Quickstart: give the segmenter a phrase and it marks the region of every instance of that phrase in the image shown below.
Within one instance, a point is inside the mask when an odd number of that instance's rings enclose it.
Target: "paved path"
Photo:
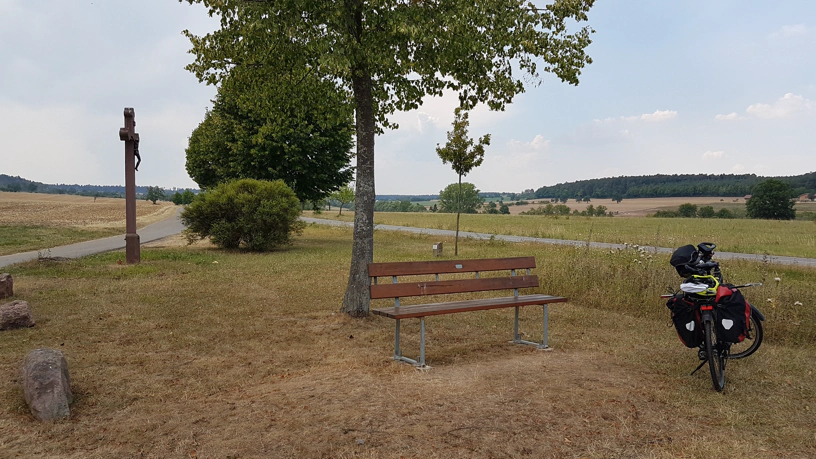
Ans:
[[[10,265],[36,259],[42,253],[46,253],[50,257],[76,258],[93,254],[116,250],[125,248],[124,234],[107,238],[89,241],[58,247],[4,256],[0,256],[0,268]],[[179,207],[173,216],[146,226],[137,231],[142,244],[176,234],[185,229],[179,218],[182,209]]]
[[[511,242],[526,242],[574,246],[586,246],[587,241],[580,241],[505,235],[498,235],[459,231],[460,237],[484,240],[494,239]],[[455,231],[447,230],[407,227],[403,226],[385,225],[374,225],[377,230],[399,231],[422,234],[455,237]],[[768,255],[767,260],[771,263],[816,267],[816,259],[812,258],[781,256],[774,256]],[[716,251],[716,255],[719,260],[738,259],[756,261],[765,261],[765,255],[748,254]],[[354,223],[331,220],[300,217],[304,222],[337,226],[345,226],[352,227]],[[589,242],[590,248],[621,249],[626,247],[622,244],[618,244],[598,242]],[[670,254],[676,249],[644,246],[645,249],[659,253]]]

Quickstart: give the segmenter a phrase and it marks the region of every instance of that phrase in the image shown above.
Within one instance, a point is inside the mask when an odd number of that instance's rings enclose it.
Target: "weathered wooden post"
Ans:
[[[139,236],[136,232],[136,211],[135,188],[135,173],[141,160],[139,154],[139,134],[135,132],[135,114],[134,109],[125,107],[124,111],[125,127],[120,129],[119,133],[120,139],[125,142],[125,176],[126,198],[126,260],[128,264],[135,264],[140,262],[140,240]],[[136,158],[139,158],[139,163],[136,163]]]

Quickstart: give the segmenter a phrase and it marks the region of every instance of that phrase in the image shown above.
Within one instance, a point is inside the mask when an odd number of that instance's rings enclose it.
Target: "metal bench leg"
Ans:
[[[548,345],[548,304],[543,304],[543,338],[541,342],[534,342],[521,339],[519,332],[519,307],[515,307],[514,332],[514,338],[512,342],[516,344],[520,344],[536,346],[539,349],[550,349]]]
[[[425,365],[425,326],[424,317],[420,317],[420,323],[421,327],[420,334],[420,355],[419,366],[424,367]]]
[[[542,342],[540,346],[537,346],[541,349],[549,349],[548,342],[548,305],[544,303],[543,308],[543,338]]]
[[[393,359],[399,361],[407,363],[419,367],[425,367],[424,350],[424,334],[425,336],[424,318],[420,318],[421,324],[420,349],[420,356],[419,361],[403,356],[400,347],[400,320],[396,318],[395,333],[395,347]]]
[[[396,318],[395,333],[395,344],[394,359],[398,361],[401,356],[400,343],[400,320]]]

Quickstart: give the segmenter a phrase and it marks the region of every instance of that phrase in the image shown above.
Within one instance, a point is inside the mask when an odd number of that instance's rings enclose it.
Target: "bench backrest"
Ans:
[[[517,288],[538,287],[538,277],[530,274],[530,269],[535,267],[535,257],[523,257],[488,259],[374,263],[368,265],[369,277],[374,279],[374,284],[370,286],[370,298],[375,299],[404,297],[512,289],[518,294]],[[406,281],[398,282],[398,276],[436,275],[436,281]],[[475,279],[452,279],[440,280],[439,275],[453,273],[475,273]],[[509,270],[512,274],[508,277],[496,277],[480,278],[479,272]],[[378,283],[378,277],[391,277],[390,283]],[[515,270],[526,269],[526,275],[515,275]]]

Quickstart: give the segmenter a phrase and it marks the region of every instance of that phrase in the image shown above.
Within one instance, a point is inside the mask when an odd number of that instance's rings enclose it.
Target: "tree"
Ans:
[[[490,134],[486,134],[480,138],[477,145],[468,135],[469,124],[468,113],[459,107],[454,112],[453,129],[447,133],[447,141],[444,147],[440,147],[437,143],[436,151],[444,164],[450,163],[452,168],[458,175],[459,188],[458,193],[459,201],[461,204],[462,184],[462,177],[466,175],[474,168],[479,166],[483,162],[485,146],[490,146]],[[458,240],[461,206],[457,206],[457,211],[455,245],[455,255],[458,255]],[[495,203],[491,202],[495,211]]]
[[[785,182],[775,179],[768,179],[755,186],[751,193],[751,197],[746,203],[747,214],[749,218],[783,220],[790,220],[795,218],[794,202],[792,200],[792,193],[791,186]]]
[[[269,180],[281,179],[291,187],[301,201],[319,201],[349,182],[354,174],[350,166],[352,155],[352,107],[345,102],[343,94],[334,83],[320,80],[309,74],[301,75],[297,86],[274,74],[265,78],[260,74],[257,79],[250,80],[245,75],[247,68],[238,68],[220,85],[212,110],[206,112],[204,120],[192,133],[186,153],[188,174],[203,189],[211,188],[222,182],[242,178]]]
[[[679,206],[678,210],[679,214],[683,217],[692,218],[697,216],[697,205],[690,203],[684,203]]]
[[[697,211],[697,216],[701,218],[713,218],[716,216],[716,212],[714,210],[713,206],[701,206]]]
[[[354,190],[351,186],[347,185],[339,190],[333,193],[330,197],[335,201],[340,203],[338,216],[342,215],[342,209],[345,204],[350,203],[354,201]]]
[[[183,32],[190,38],[195,61],[187,67],[201,81],[218,85],[237,67],[275,69],[283,74],[292,69],[307,69],[318,78],[340,84],[353,102],[356,119],[356,197],[352,257],[347,287],[343,300],[343,310],[353,316],[368,316],[369,300],[367,264],[373,261],[373,211],[375,199],[374,164],[374,142],[376,133],[383,128],[394,127],[386,118],[395,111],[417,109],[426,95],[440,96],[445,90],[458,92],[461,106],[466,110],[485,102],[492,110],[502,110],[528,84],[540,84],[540,72],[553,73],[563,81],[577,85],[582,67],[592,62],[584,50],[590,43],[591,27],[579,27],[571,34],[568,29],[587,19],[587,13],[595,0],[558,0],[542,9],[518,0],[451,0],[442,2],[395,0],[348,0],[340,2],[315,2],[303,0],[233,1],[179,0],[206,5],[210,15],[221,16],[221,28],[204,36]]]
[[[816,193],[810,193],[808,194],[808,198],[812,203],[815,199],[816,201]]]
[[[499,213],[502,214],[509,215],[510,213],[509,206],[503,203],[501,203],[499,207]]]
[[[282,180],[270,181],[263,181],[251,179],[244,179],[223,183],[210,190],[200,193],[181,215],[181,220],[188,228],[185,232],[190,243],[199,239],[210,238],[214,244],[222,248],[232,249],[243,248],[253,251],[267,251],[290,243],[292,235],[300,232],[305,224],[299,218],[301,214],[300,203],[292,190]]]
[[[461,208],[461,213],[474,214],[478,212],[478,208],[482,205],[485,199],[479,196],[479,190],[472,184],[464,181],[461,185],[461,193],[459,183],[453,183],[449,185],[444,189],[440,191],[439,200],[439,212],[446,213],[456,213]]]
[[[146,194],[145,199],[151,201],[155,205],[158,200],[165,200],[165,191],[160,187],[148,186]]]

